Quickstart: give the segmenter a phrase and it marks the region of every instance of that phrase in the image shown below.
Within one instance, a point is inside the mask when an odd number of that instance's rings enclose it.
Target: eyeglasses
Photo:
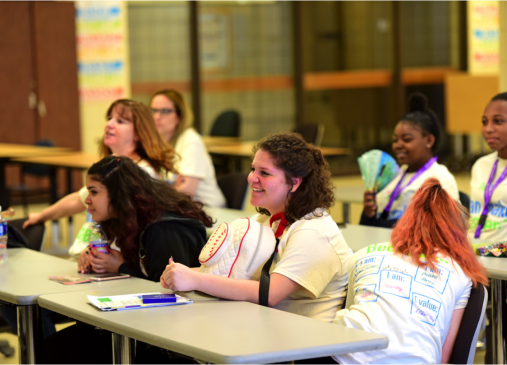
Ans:
[[[174,110],[172,109],[167,109],[165,108],[161,109],[151,108],[152,113],[154,116],[157,112],[161,114],[162,115],[168,115],[174,112]]]

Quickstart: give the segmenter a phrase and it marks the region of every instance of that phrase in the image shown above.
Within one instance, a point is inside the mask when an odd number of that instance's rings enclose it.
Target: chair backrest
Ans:
[[[247,175],[242,173],[231,173],[223,176],[216,180],[226,199],[227,205],[228,208],[242,210],[243,208],[245,197],[247,191],[248,185]]]
[[[11,226],[15,228],[21,233],[22,233],[26,240],[30,248],[37,251],[40,251],[43,245],[45,237],[45,223],[40,223],[32,225],[25,229],[22,228],[23,224],[26,220],[26,218],[22,218],[20,219],[11,220],[7,223]]]
[[[210,133],[211,137],[212,136],[239,137],[240,133],[240,126],[241,118],[238,112],[233,110],[229,110],[221,113],[215,120]]]
[[[488,300],[487,290],[482,284],[478,283],[476,287],[471,289],[470,296],[461,321],[449,363],[454,364],[473,364],[476,348],[477,341],[482,323],[483,322]]]
[[[461,191],[459,191],[459,198],[462,205],[468,209],[470,209],[470,200],[469,196],[465,193]]]
[[[30,165],[26,166],[23,166],[21,171],[25,174],[29,174],[37,176],[49,176],[49,167],[42,165]],[[46,147],[55,147],[55,146],[54,142],[50,139],[44,139],[36,141],[33,145],[35,146]]]
[[[297,127],[293,131],[302,135],[303,138],[309,143],[311,143],[317,147],[319,147],[322,141],[323,136],[324,132],[324,125],[320,124],[308,123],[310,124],[304,124]]]

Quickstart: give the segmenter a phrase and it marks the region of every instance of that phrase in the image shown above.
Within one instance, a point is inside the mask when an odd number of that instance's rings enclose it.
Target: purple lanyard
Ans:
[[[407,187],[423,173],[429,169],[437,160],[437,157],[433,157],[424,164],[415,174],[410,180],[407,184],[402,187],[401,188],[401,184],[407,172],[408,168],[406,170],[393,191],[390,197],[389,201],[384,210],[381,216],[382,219],[387,219],[392,205],[396,199],[400,196],[403,190]]]
[[[498,162],[498,158],[494,164],[487,184],[485,188],[484,197],[484,205],[475,233],[474,238],[479,238],[482,230],[486,222],[488,211],[488,206],[491,199],[494,191],[498,186],[507,176],[507,166],[492,187],[491,185],[497,168]]]

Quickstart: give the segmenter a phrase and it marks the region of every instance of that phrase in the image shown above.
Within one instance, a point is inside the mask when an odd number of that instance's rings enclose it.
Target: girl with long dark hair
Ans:
[[[108,156],[92,166],[88,171],[86,186],[89,193],[85,201],[94,221],[100,223],[109,239],[114,239],[121,251],[111,249],[109,254],[86,250],[86,261],[78,263],[80,271],[90,266],[94,272],[124,273],[158,282],[171,257],[190,266],[197,266],[199,254],[206,241],[206,228],[212,226],[212,219],[203,212],[201,203],[192,201],[190,197],[175,190],[171,185],[153,178],[129,158],[117,156]],[[79,324],[67,328],[49,337],[44,344],[43,363],[112,363],[111,335],[87,325]],[[160,354],[159,348],[148,349],[145,343],[138,343],[138,362],[152,362],[152,351],[157,359]],[[83,343],[88,345],[88,349],[83,349]],[[163,357],[163,361],[170,360]]]
[[[110,254],[86,253],[94,273],[111,272],[126,273],[158,282],[171,256],[191,266],[198,265],[198,256],[206,241],[206,228],[212,225],[211,218],[204,213],[201,203],[192,201],[190,197],[177,191],[169,184],[154,179],[131,160],[124,157],[108,156],[91,167],[88,172],[86,183],[89,194],[85,201],[94,221],[99,222],[110,239],[114,239],[121,252],[111,249]],[[79,270],[85,269],[79,266]]]

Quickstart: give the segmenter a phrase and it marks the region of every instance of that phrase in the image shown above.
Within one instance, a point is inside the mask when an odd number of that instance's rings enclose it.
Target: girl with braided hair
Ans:
[[[361,217],[360,224],[365,225],[392,228],[404,213],[413,196],[426,179],[433,177],[437,178],[445,189],[455,201],[459,202],[459,192],[455,178],[444,165],[439,164],[435,155],[441,139],[441,131],[437,117],[429,107],[427,99],[422,93],[414,93],[409,98],[409,111],[400,120],[394,129],[392,148],[396,158],[401,167],[400,172],[383,190],[377,193],[370,191],[364,192],[364,209]]]
[[[256,207],[259,214],[252,219],[272,228],[279,240],[278,247],[269,271],[270,275],[268,306],[331,323],[337,310],[343,303],[347,280],[346,276],[350,254],[349,249],[338,227],[328,213],[329,208],[333,205],[334,199],[328,166],[320,151],[304,141],[300,135],[292,133],[280,133],[270,135],[261,140],[254,148],[255,155],[248,181],[252,189],[251,204]],[[161,277],[162,287],[180,291],[197,290],[219,297],[234,300],[244,300],[259,304],[259,281],[235,279],[201,273],[175,262],[171,262]]]

